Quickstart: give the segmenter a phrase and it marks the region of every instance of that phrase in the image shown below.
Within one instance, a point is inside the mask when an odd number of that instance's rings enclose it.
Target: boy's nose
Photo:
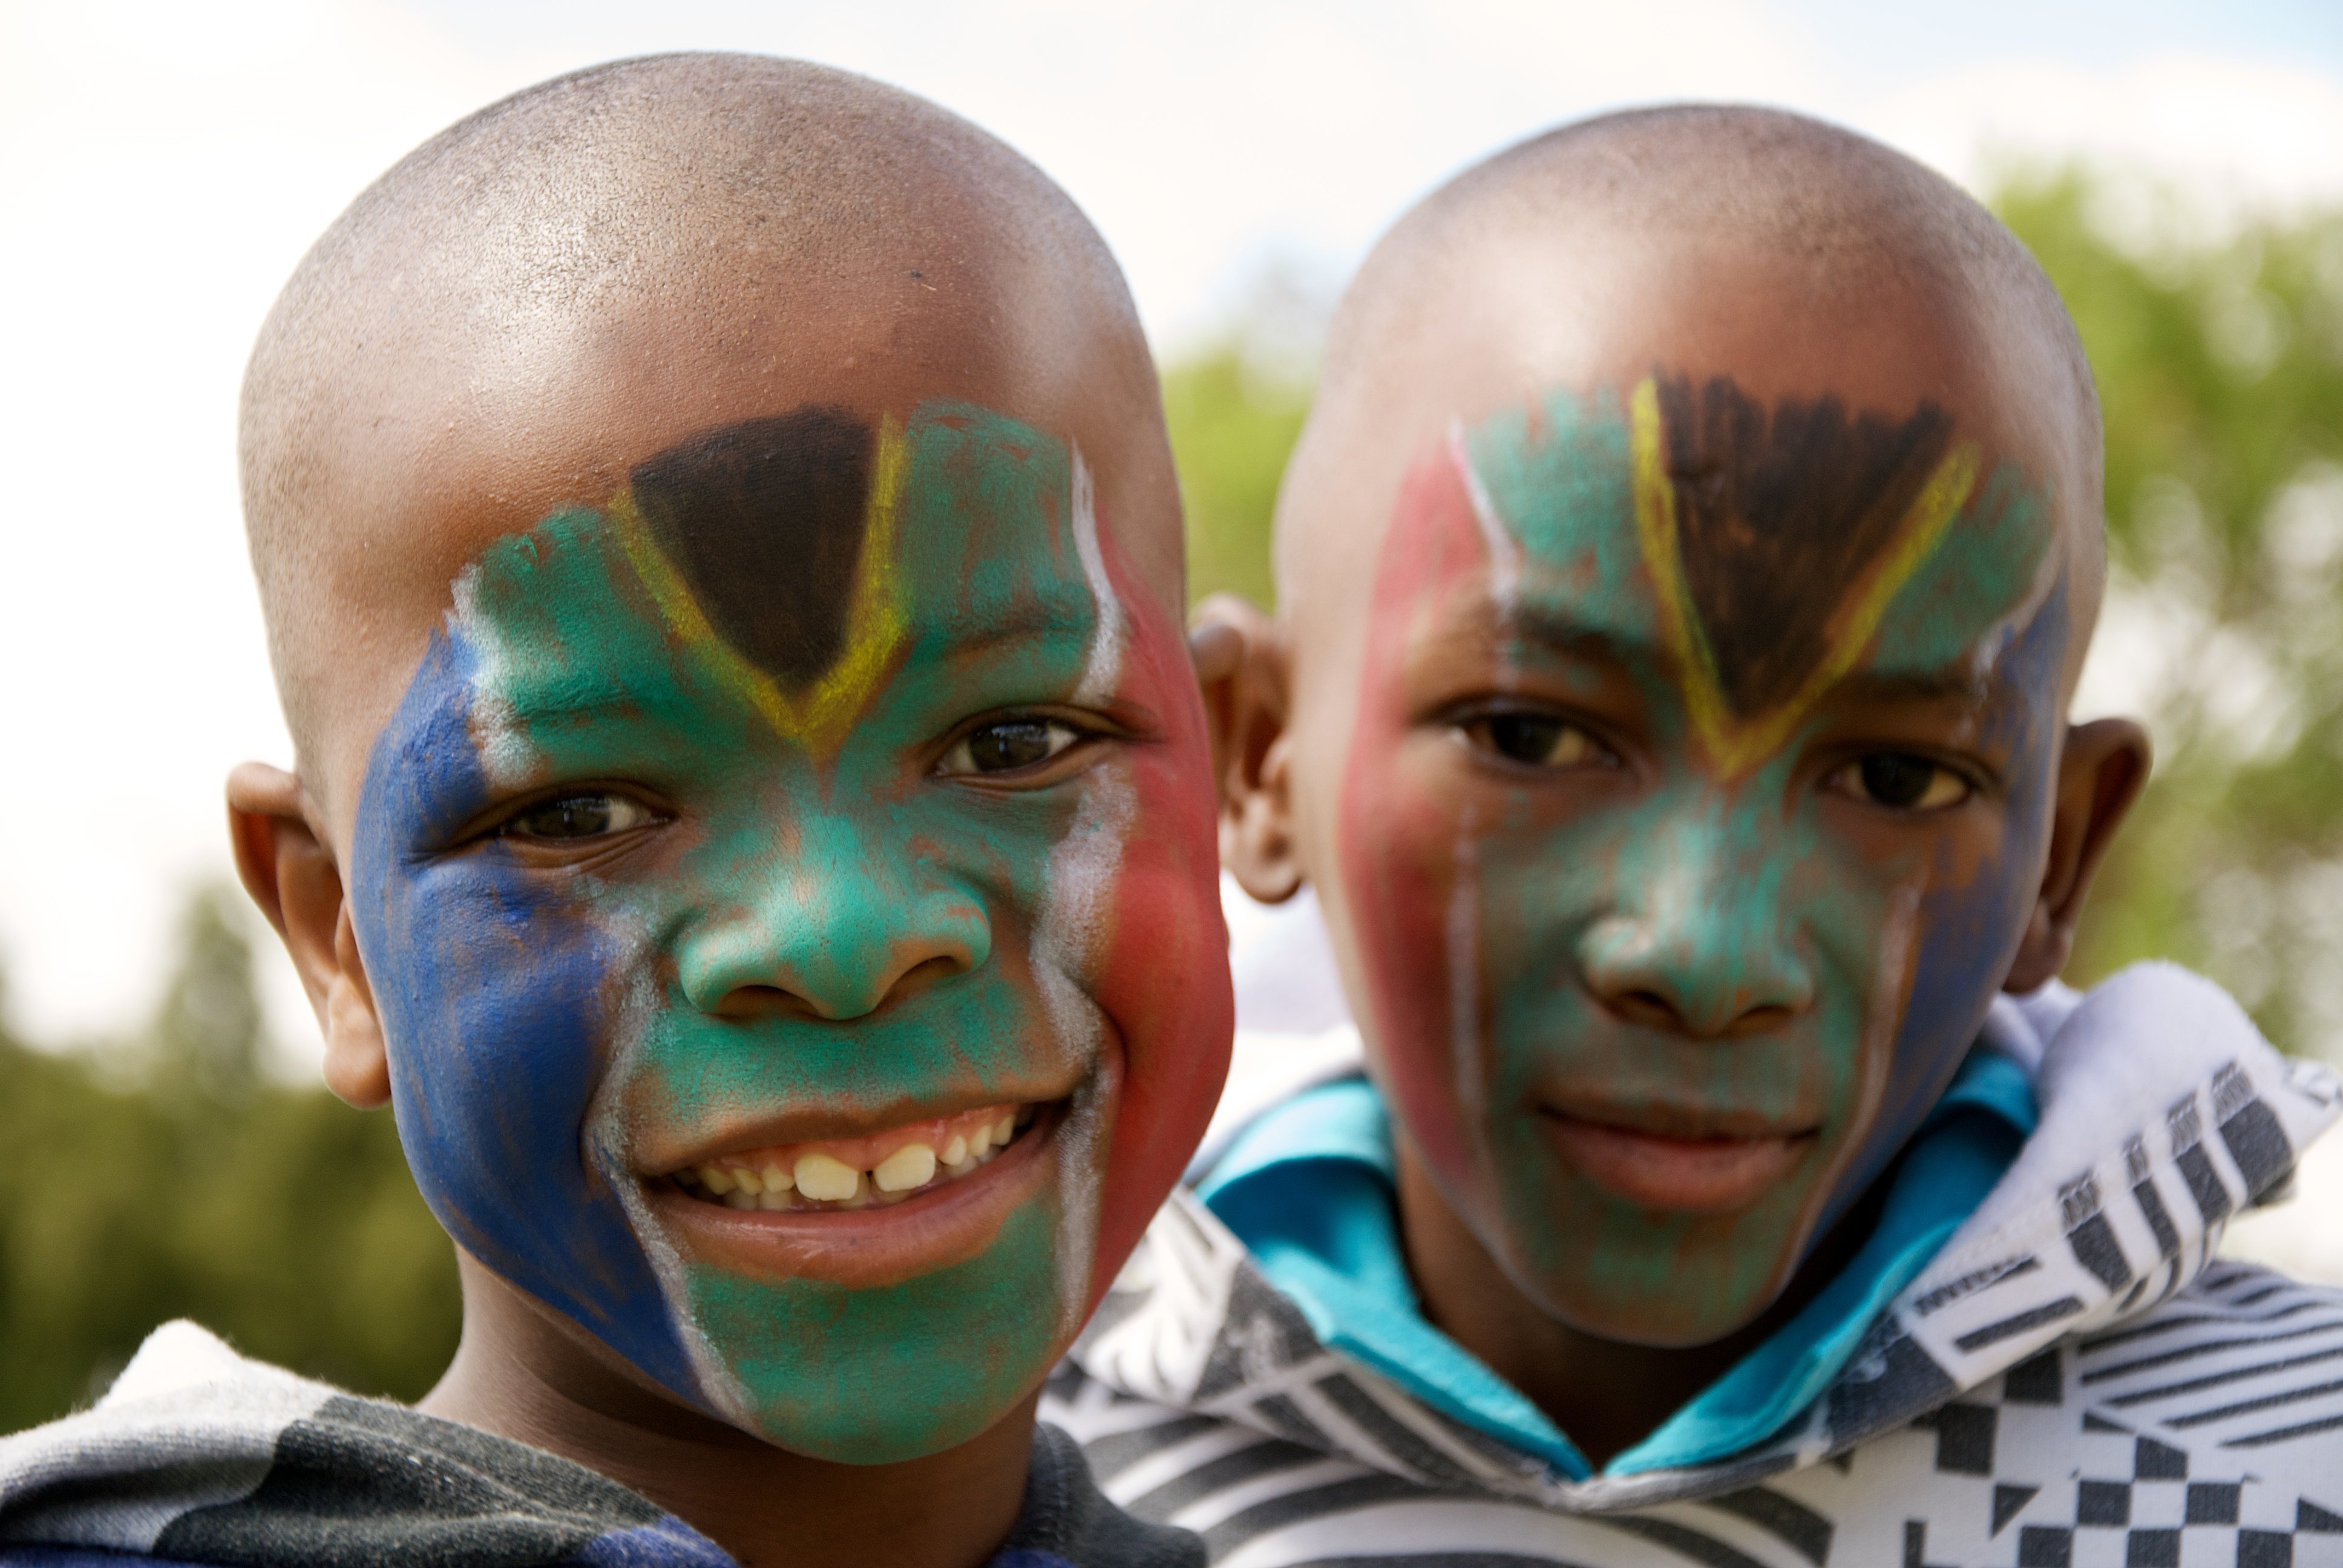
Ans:
[[[1715,832],[1684,832],[1623,892],[1622,907],[1590,924],[1580,941],[1580,966],[1587,990],[1613,1013],[1635,1023],[1701,1039],[1728,1039],[1772,1029],[1805,1012],[1815,998],[1814,976],[1796,930],[1771,890],[1779,878],[1727,851]]]
[[[981,966],[990,955],[990,922],[980,900],[964,890],[945,886],[910,888],[866,866],[846,875],[808,868],[779,879],[767,894],[710,922],[682,946],[679,978],[688,1001],[704,1013],[737,1019],[798,1014],[840,1021],[865,1016],[930,985]]]

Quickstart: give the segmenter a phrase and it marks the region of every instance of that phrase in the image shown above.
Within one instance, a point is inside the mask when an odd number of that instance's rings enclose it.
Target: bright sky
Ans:
[[[2002,0],[1895,8],[1849,0],[1682,0],[1663,8],[1552,0],[911,0],[890,5],[702,0],[207,0],[204,5],[0,3],[0,453],[13,477],[0,556],[0,815],[12,843],[0,867],[0,950],[15,1026],[50,1041],[134,1025],[158,994],[176,900],[194,881],[226,873],[218,782],[237,759],[288,759],[240,538],[233,454],[234,405],[244,355],[274,293],[311,239],[362,186],[417,142],[472,108],[551,74],[629,53],[710,46],[799,55],[863,71],[928,95],[1004,136],[1073,192],[1121,256],[1158,347],[1171,351],[1209,331],[1272,258],[1337,280],[1405,205],[1454,169],[1535,129],[1610,106],[1691,95],[1769,101],[1844,120],[1975,184],[1996,155],[2076,154],[2177,176],[2217,204],[2343,201],[2343,8],[2328,0],[2087,3]],[[289,1067],[314,1055],[315,1032],[283,960],[269,950],[272,1018]]]

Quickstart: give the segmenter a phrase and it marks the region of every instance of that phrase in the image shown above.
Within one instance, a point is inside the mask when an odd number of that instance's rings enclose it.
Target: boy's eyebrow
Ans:
[[[1079,638],[1086,642],[1098,629],[1099,616],[1086,586],[1079,593],[1050,594],[1036,598],[1021,596],[1014,608],[997,616],[960,615],[949,621],[935,647],[945,655],[965,658],[1002,643],[1064,637]]]
[[[1853,672],[1837,683],[1833,694],[1872,702],[1957,703],[1968,707],[1982,707],[1991,699],[1994,689],[1988,676],[1967,663],[1930,670]]]
[[[1078,602],[1051,602],[1060,596],[1021,599],[1015,608],[997,617],[960,616],[948,622],[930,647],[941,656],[965,659],[1003,644],[1062,637],[1088,642],[1097,628],[1086,590]],[[642,717],[642,698],[624,680],[578,678],[576,671],[563,671],[563,678],[527,683],[499,694],[503,699],[538,719],[553,719],[574,724]],[[445,702],[469,705],[472,694],[466,690],[448,694]]]
[[[1656,638],[1641,636],[1621,628],[1591,622],[1581,614],[1525,599],[1505,608],[1488,607],[1498,635],[1542,645],[1567,656],[1618,665],[1642,664],[1665,656],[1666,651]],[[1971,659],[1932,669],[1855,670],[1831,688],[1833,699],[1878,703],[1914,702],[1982,707],[1991,700],[1994,687],[1988,670],[1980,670]]]
[[[1664,651],[1656,638],[1637,634],[1614,624],[1606,624],[1529,598],[1506,606],[1487,606],[1496,636],[1540,644],[1562,654],[1624,666],[1650,661]]]

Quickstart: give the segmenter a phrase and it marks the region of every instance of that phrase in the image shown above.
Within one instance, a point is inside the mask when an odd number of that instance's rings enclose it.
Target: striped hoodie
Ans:
[[[2041,1120],[1998,1184],[1875,1321],[1820,1395],[1770,1438],[1708,1463],[1582,1478],[1437,1408],[1323,1342],[1211,1211],[1184,1193],[1166,1208],[1051,1387],[1044,1415],[1077,1436],[1107,1497],[1141,1517],[1198,1531],[1216,1563],[1252,1568],[1404,1562],[1473,1568],[1553,1563],[1592,1568],[1821,1568],[1840,1563],[1915,1568],[2343,1564],[2343,1294],[2213,1257],[2227,1220],[2285,1193],[2298,1151],[2338,1115],[2338,1085],[2326,1068],[2280,1058],[2217,988],[2174,968],[2143,965],[2090,993],[2026,1008],[1998,1002],[1986,1032],[2031,1072]]]

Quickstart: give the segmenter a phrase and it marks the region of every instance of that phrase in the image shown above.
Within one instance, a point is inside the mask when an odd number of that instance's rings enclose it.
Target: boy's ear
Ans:
[[[283,940],[318,1018],[325,1040],[324,1076],[333,1093],[359,1109],[376,1109],[390,1098],[387,1050],[351,924],[337,866],[321,837],[297,776],[265,764],[244,763],[231,771],[226,789],[230,834],[239,876],[247,891]]]
[[[2054,799],[2051,839],[2039,896],[2004,990],[2016,994],[2031,991],[2056,976],[2066,964],[2092,878],[2115,833],[2147,780],[2153,753],[2148,735],[2141,726],[2128,719],[2107,719],[2068,728]]]
[[[1273,904],[1292,897],[1303,881],[1292,831],[1290,802],[1289,661],[1279,628],[1261,609],[1237,596],[1222,593],[1206,598],[1191,616],[1190,648],[1204,698],[1220,807],[1219,843],[1222,863],[1254,900]]]

